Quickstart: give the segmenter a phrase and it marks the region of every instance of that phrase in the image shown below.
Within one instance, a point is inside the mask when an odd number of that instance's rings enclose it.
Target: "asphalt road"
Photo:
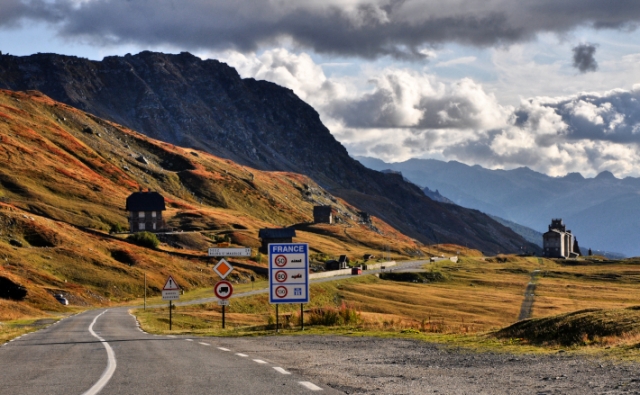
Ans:
[[[278,366],[278,360],[271,360],[269,347],[252,356],[244,342],[235,342],[225,339],[150,335],[140,330],[134,317],[128,313],[130,307],[90,311],[67,318],[42,330],[20,337],[0,347],[0,394],[24,395],[39,394],[102,394],[213,394],[302,394],[317,391],[324,393],[339,393],[329,387],[311,382]],[[429,261],[412,261],[387,269],[394,270],[420,266]],[[181,305],[214,302],[217,297],[175,303]],[[353,277],[348,275],[313,280],[312,283],[338,280]],[[245,296],[269,291],[261,289],[234,296]],[[365,274],[379,273],[383,270],[371,270]]]
[[[317,391],[330,394],[339,393],[330,388],[313,383],[280,367],[276,360],[271,360],[268,350],[255,354],[242,348],[234,349],[233,343],[224,338],[224,348],[218,339],[177,336],[157,336],[144,333],[137,326],[136,320],[123,308],[91,311],[67,318],[47,328],[18,338],[0,347],[0,394],[26,395],[39,394],[115,394],[194,394],[247,394],[303,394]]]

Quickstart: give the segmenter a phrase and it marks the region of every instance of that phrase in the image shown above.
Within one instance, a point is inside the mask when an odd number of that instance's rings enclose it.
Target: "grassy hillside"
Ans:
[[[258,247],[258,228],[296,225],[298,237],[293,241],[309,243],[314,257],[327,258],[343,254],[359,260],[366,252],[380,257],[388,246],[393,259],[403,259],[428,250],[375,217],[371,225],[360,224],[357,210],[340,199],[333,197],[307,177],[286,172],[262,172],[198,151],[160,142],[55,101],[37,92],[0,91],[0,280],[16,291],[11,296],[0,293],[0,320],[36,315],[43,311],[62,312],[81,306],[106,305],[142,297],[143,273],[147,273],[151,293],[157,293],[169,272],[187,290],[211,285],[215,280],[205,250],[221,237],[228,237],[233,245]],[[108,230],[118,227],[127,228],[125,197],[141,188],[159,191],[165,198],[168,208],[164,215],[169,226],[187,233],[163,237],[159,250],[146,249],[127,242],[124,235],[110,235]],[[337,225],[311,225],[313,206],[319,204],[331,204],[336,208]],[[52,296],[57,293],[67,295],[72,307],[63,307]],[[265,267],[267,260],[255,256],[244,263]],[[235,281],[246,281],[250,273],[238,269]]]

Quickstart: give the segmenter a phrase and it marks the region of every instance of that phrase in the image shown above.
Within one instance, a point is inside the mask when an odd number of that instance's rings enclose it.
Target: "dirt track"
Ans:
[[[348,394],[582,394],[640,394],[640,364],[625,364],[600,361],[572,356],[567,353],[559,353],[549,356],[519,356],[491,353],[475,353],[412,340],[343,337],[339,336],[276,336],[260,338],[219,339],[219,344],[224,344],[256,354],[277,362],[282,366],[315,382],[324,384]]]

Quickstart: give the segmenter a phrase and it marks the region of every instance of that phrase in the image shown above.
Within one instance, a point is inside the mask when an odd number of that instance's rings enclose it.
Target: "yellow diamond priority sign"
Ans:
[[[221,259],[213,268],[213,269],[220,277],[222,279],[226,278],[231,272],[233,270],[233,266],[228,263],[225,259]]]

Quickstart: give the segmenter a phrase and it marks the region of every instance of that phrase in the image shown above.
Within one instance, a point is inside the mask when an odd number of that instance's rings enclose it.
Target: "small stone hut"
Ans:
[[[313,209],[314,223],[322,223],[333,224],[333,207],[329,205],[327,206],[314,206]]]

